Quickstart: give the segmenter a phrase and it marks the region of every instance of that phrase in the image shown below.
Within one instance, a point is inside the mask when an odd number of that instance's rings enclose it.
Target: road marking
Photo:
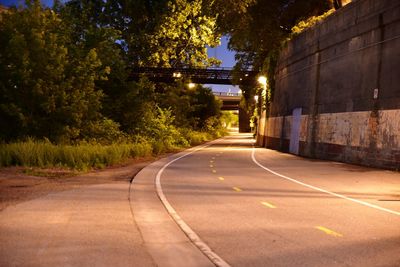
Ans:
[[[213,160],[215,160],[215,157],[212,157]]]
[[[252,158],[253,162],[261,168],[275,175],[290,181],[309,188],[340,198],[347,200],[366,206],[383,211],[399,216],[400,216],[400,212],[381,207],[373,204],[356,199],[349,197],[336,193],[311,185],[302,182],[288,176],[283,175],[268,168],[264,166],[257,161],[255,157],[255,147],[253,147],[252,154]]]
[[[343,237],[343,235],[332,230],[322,226],[316,226],[315,228],[321,231],[322,231],[327,234],[335,237]]]
[[[233,187],[233,190],[237,192],[241,192],[243,190],[237,187]]]
[[[212,173],[216,173],[216,170],[212,170]]]
[[[268,202],[264,202],[266,201],[260,203],[265,206],[273,209],[277,207],[272,204]]]
[[[215,166],[210,164],[209,167],[212,168]]]
[[[208,161],[211,163],[214,163],[214,161],[212,160]]]
[[[224,177],[218,177],[219,180],[224,181],[225,180]]]
[[[187,153],[172,160],[165,164],[158,172],[155,179],[156,189],[158,196],[168,212],[174,220],[195,246],[205,255],[218,267],[230,267],[230,265],[214,252],[210,248],[185,222],[171,205],[163,192],[161,184],[161,176],[164,171],[168,166],[177,161],[193,153],[209,146],[213,144],[222,140],[223,139],[218,139],[220,140],[209,142],[211,143],[196,148]]]

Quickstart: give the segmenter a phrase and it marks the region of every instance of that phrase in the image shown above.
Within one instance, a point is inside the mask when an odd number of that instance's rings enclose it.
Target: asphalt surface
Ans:
[[[234,135],[173,162],[164,170],[161,176],[162,190],[170,204],[188,226],[218,255],[232,266],[400,266],[400,173],[333,162],[306,159],[262,148],[252,148],[253,141],[249,135]]]
[[[0,266],[216,266],[400,266],[400,173],[333,162],[306,159],[262,148],[253,148],[253,140],[250,135],[237,134],[157,161],[143,169],[135,178],[133,183],[123,182],[92,186],[53,194],[6,208],[0,214]]]
[[[148,253],[134,219],[129,202],[129,182],[124,182],[110,184],[96,185],[49,195],[30,201],[11,206],[0,212],[0,266],[4,267],[13,266],[91,266],[156,266],[152,258]]]

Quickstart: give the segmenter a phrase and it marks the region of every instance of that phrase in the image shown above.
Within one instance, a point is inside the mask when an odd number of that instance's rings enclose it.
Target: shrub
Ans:
[[[182,135],[187,141],[191,146],[196,145],[203,143],[212,139],[213,137],[210,133],[206,132],[201,132],[192,130],[188,128],[182,128],[184,129],[180,129],[180,131]]]

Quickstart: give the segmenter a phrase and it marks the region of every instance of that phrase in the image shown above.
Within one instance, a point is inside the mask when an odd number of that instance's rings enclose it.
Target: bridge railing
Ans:
[[[242,95],[241,93],[225,92],[221,92],[213,91],[213,94],[217,96],[228,96],[237,97]]]
[[[131,77],[133,80],[137,80],[143,75],[148,77],[151,81],[172,83],[177,81],[178,79],[183,78],[190,79],[193,83],[208,84],[232,84],[233,80],[233,73],[231,68],[172,68],[150,67],[138,67],[136,68],[132,68]],[[241,84],[252,84],[256,81],[256,76],[258,72],[254,71],[243,71],[243,77],[239,79]]]

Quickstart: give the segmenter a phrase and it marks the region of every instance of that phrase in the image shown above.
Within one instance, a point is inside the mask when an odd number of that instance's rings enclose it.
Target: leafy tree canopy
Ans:
[[[43,9],[38,1],[28,2],[26,8],[19,10],[13,8],[3,15],[0,24],[0,79],[0,125],[2,137],[6,139],[25,136],[40,137],[46,137],[56,141],[71,140],[83,137],[86,126],[101,119],[100,109],[101,105],[102,92],[95,89],[95,81],[106,77],[108,69],[102,67],[96,49],[82,50],[79,44],[73,44],[69,34],[68,24],[63,22],[55,12],[49,9]]]
[[[332,7],[332,0],[250,0],[232,1],[231,5],[225,5],[225,0],[216,0],[212,1],[218,8],[217,12],[221,12],[222,15],[219,19],[222,31],[230,36],[229,48],[237,52],[236,57],[241,68],[248,68],[259,69],[262,65],[264,60],[268,55],[272,51],[280,47],[281,43],[290,33],[290,29],[299,21],[314,15],[320,15]]]

